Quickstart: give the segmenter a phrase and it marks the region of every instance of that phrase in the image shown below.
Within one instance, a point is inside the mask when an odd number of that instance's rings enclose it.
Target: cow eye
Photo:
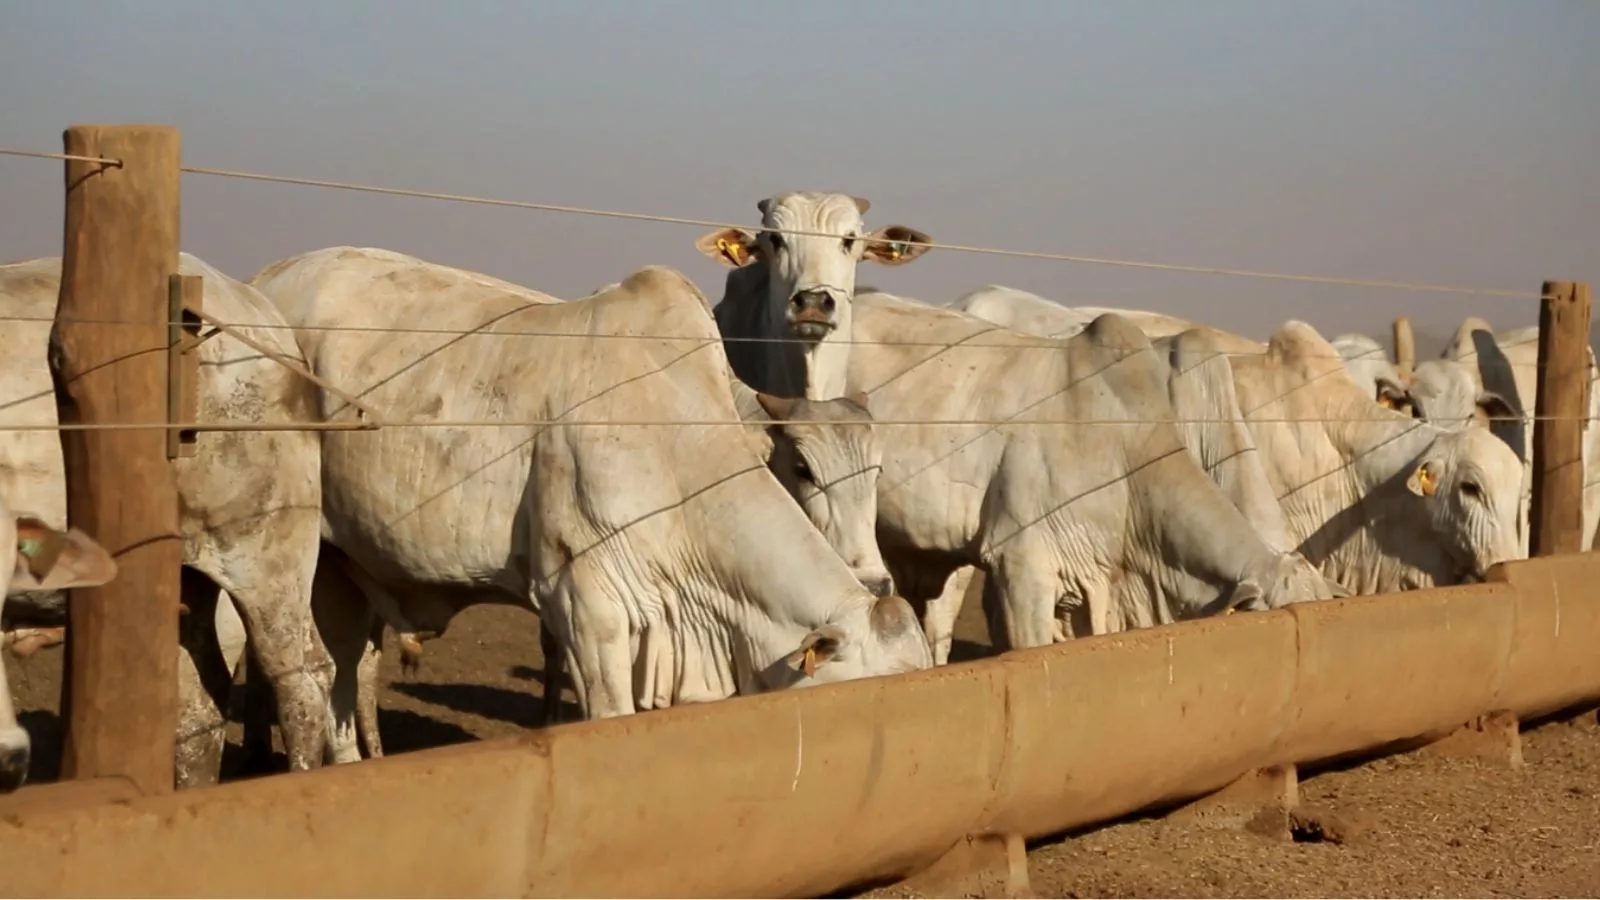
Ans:
[[[782,250],[785,246],[785,239],[779,232],[769,232],[768,235],[770,242],[774,250]]]
[[[807,462],[801,457],[797,457],[793,469],[795,475],[799,480],[810,482],[814,481],[813,474]]]
[[[1467,480],[1460,483],[1460,488],[1464,496],[1481,501],[1483,498],[1483,489],[1478,483],[1474,481]]]
[[[848,255],[853,253],[857,242],[858,235],[849,235],[842,240],[843,252]]]

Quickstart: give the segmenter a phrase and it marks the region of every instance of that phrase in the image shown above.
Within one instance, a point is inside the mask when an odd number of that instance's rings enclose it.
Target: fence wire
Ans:
[[[868,243],[895,244],[931,249],[1073,263],[1119,267],[1420,292],[1445,293],[1539,300],[1543,293],[1439,284],[1321,276],[1107,258],[939,242],[912,241],[866,234],[858,238]],[[181,173],[357,192],[638,221],[695,226],[705,228],[751,230],[751,225],[702,219],[400,188],[323,179],[286,176],[200,166],[180,166]],[[121,167],[122,160],[0,148],[0,155],[8,155],[98,163],[110,167]],[[840,234],[781,228],[764,228],[784,235],[840,238]]]
[[[396,428],[491,428],[747,426],[745,420],[695,420],[685,419],[577,421],[567,419],[390,421],[354,396],[318,377],[302,364],[247,337],[239,329],[427,335],[709,343],[706,338],[657,334],[592,334],[527,330],[450,329],[370,326],[297,326],[284,323],[229,323],[203,313],[199,316],[215,329],[200,340],[222,332],[317,384],[357,411],[358,421],[316,422],[73,423],[45,425],[0,425],[0,431],[100,431],[129,430],[243,431],[339,431]],[[952,243],[914,241],[860,234],[861,241],[982,254],[1085,264],[1406,291],[1474,295],[1529,300],[1545,299],[1542,293],[1438,284],[1321,276],[1083,256]],[[749,224],[410,189],[197,166],[181,166],[185,174],[608,218],[751,231]],[[1141,419],[1043,419],[1015,416],[985,419],[871,419],[874,426],[1106,426],[1147,427],[1158,422],[1177,424],[1304,424],[1326,422],[1396,422],[1393,412],[1366,417],[1290,418],[1242,417]],[[1015,351],[1031,349],[1059,350],[1072,338],[1017,334],[993,343],[981,341],[983,333],[960,341],[925,341],[828,338],[831,343],[856,346],[926,347],[942,352],[970,349]],[[187,323],[0,315],[0,321],[153,327]],[[0,155],[95,164],[114,168],[123,166],[120,159],[0,148]],[[714,343],[808,344],[812,342],[791,337],[719,336]],[[862,425],[861,419],[767,420],[761,424]],[[1518,417],[1489,417],[1494,422],[1570,421],[1575,417],[1530,415]],[[1262,357],[1270,350],[1216,351],[1201,359]],[[1350,361],[1369,359],[1389,363],[1387,357],[1364,355],[1349,357],[1336,353],[1297,357]],[[761,228],[791,236],[842,237],[838,234],[793,229]],[[1507,363],[1518,369],[1539,368],[1536,363]],[[551,306],[568,302],[553,297]]]

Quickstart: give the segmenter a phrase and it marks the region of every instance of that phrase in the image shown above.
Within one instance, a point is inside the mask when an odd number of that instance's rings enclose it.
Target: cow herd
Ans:
[[[199,415],[205,420],[281,424],[348,420],[352,395],[381,416],[377,430],[202,432],[196,455],[175,462],[185,543],[176,778],[182,787],[217,779],[231,675],[248,661],[254,707],[275,714],[292,770],[381,756],[376,679],[387,627],[409,661],[468,605],[511,603],[537,612],[547,667],[547,719],[565,668],[586,718],[928,668],[948,661],[956,616],[975,573],[996,648],[1020,648],[1193,618],[1480,579],[1493,564],[1527,555],[1531,338],[1469,319],[1442,357],[1403,374],[1369,337],[1324,338],[1305,322],[1287,322],[1263,343],[1154,312],[1064,307],[1012,288],[984,287],[941,308],[856,285],[859,264],[906,265],[928,251],[929,236],[901,225],[867,231],[868,201],[839,193],[789,192],[760,201],[760,228],[714,230],[695,246],[730,269],[718,304],[674,269],[648,266],[583,298],[564,301],[508,282],[384,250],[332,247],[281,260],[242,283],[183,253],[180,271],[204,276],[204,308],[242,336],[314,371],[315,384],[225,332],[200,343]],[[0,266],[0,521],[18,546],[4,612],[13,653],[39,647],[39,628],[61,628],[65,588],[105,583],[117,570],[104,549],[65,525],[65,478],[58,434],[5,428],[56,424],[48,337],[59,290],[59,258]],[[28,743],[0,683],[0,789],[14,789],[27,769]],[[247,720],[246,743],[259,750],[271,720]],[[1585,529],[1591,543],[1600,506],[1585,487]]]

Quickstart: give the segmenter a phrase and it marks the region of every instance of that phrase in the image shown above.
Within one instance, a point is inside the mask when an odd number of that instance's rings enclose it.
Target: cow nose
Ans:
[[[875,597],[885,597],[893,594],[893,585],[892,578],[886,574],[877,576],[864,576],[859,579],[864,587]]]
[[[831,316],[836,308],[836,301],[830,293],[824,290],[814,289],[796,293],[790,300],[790,304],[795,312],[819,312],[824,315]]]
[[[11,747],[0,750],[0,794],[12,793],[21,786],[28,774],[30,754],[28,745],[17,747]]]

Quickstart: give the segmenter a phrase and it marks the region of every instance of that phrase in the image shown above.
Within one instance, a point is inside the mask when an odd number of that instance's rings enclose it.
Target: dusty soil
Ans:
[[[1420,754],[1400,756],[1310,778],[1300,783],[1301,808],[1339,840],[1299,841],[1239,831],[1211,831],[1161,818],[1130,821],[1035,847],[1029,852],[1032,887],[1039,896],[1219,897],[1434,896],[1600,897],[1600,730],[1593,715],[1547,726],[1523,733],[1526,766],[1520,771]],[[539,724],[543,684],[535,615],[515,608],[478,607],[457,618],[444,638],[429,642],[421,671],[403,679],[395,653],[385,654],[381,719],[385,750],[394,753],[514,733]],[[58,707],[62,652],[54,647],[21,661],[5,658],[21,721],[33,736],[36,750],[30,784],[54,779],[59,749]],[[958,628],[956,659],[985,655],[987,638],[976,603],[969,603]],[[866,894],[873,897],[915,896],[891,887]],[[239,758],[233,746],[223,775],[237,774]]]
[[[1210,831],[1166,817],[1135,820],[1033,847],[1028,855],[1032,891],[1046,897],[1600,897],[1600,730],[1592,716],[1548,725],[1523,733],[1525,766],[1521,771],[1415,753],[1380,760],[1349,770],[1318,775],[1300,783],[1300,819],[1333,837],[1319,841],[1238,831]],[[864,897],[916,897],[914,892],[888,887]]]

